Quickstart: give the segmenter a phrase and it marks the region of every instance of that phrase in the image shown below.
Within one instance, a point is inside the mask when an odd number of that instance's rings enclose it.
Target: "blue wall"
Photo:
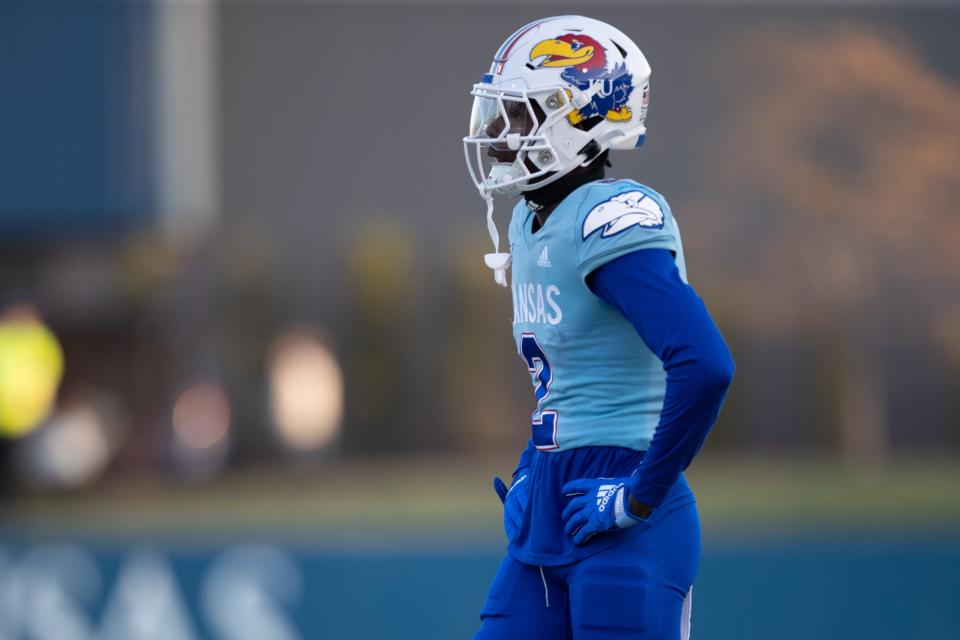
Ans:
[[[67,235],[78,231],[109,232],[124,229],[151,214],[153,195],[151,37],[151,2],[1,2],[0,7],[0,232],[5,240],[34,236]]]
[[[477,614],[487,585],[499,562],[499,550],[488,548],[451,549],[448,541],[436,549],[334,551],[301,544],[278,543],[216,547],[209,543],[169,542],[151,545],[88,543],[73,546],[9,543],[0,554],[0,589],[40,598],[54,590],[63,596],[43,620],[73,620],[75,627],[88,629],[91,637],[106,639],[249,638],[373,639],[390,638],[434,639],[469,638],[477,626]],[[725,544],[706,548],[694,599],[695,640],[784,640],[960,638],[960,542],[949,536],[865,541],[852,535],[818,539],[779,539],[747,545]],[[75,637],[37,633],[37,621],[23,614],[30,606],[13,611],[0,609],[0,636],[8,638]]]

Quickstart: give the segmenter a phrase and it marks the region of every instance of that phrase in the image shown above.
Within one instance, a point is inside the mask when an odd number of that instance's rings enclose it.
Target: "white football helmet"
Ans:
[[[580,16],[563,16],[541,19],[524,26],[508,38],[495,54],[491,68],[473,88],[474,101],[468,136],[463,139],[469,173],[487,205],[488,228],[496,253],[486,255],[486,264],[494,270],[497,282],[505,287],[509,253],[499,253],[499,236],[493,218],[493,194],[512,195],[542,187],[594,160],[608,149],[632,149],[641,145],[646,135],[645,121],[648,109],[650,66],[636,44],[620,30],[600,21]]]

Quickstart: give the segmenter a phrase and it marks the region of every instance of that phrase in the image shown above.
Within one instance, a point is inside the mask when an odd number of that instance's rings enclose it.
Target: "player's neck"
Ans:
[[[606,165],[606,153],[588,166],[579,168],[551,183],[539,189],[526,192],[525,199],[528,207],[535,212],[535,219],[533,229],[534,233],[544,225],[549,216],[560,202],[576,189],[587,183],[604,178]]]

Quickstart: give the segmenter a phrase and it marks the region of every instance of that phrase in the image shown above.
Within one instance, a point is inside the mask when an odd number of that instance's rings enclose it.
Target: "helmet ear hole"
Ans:
[[[529,101],[537,121],[537,125],[536,129],[543,125],[546,120],[546,113],[537,100],[533,99]]]
[[[581,121],[573,126],[584,131],[589,131],[595,127],[602,122],[603,122],[604,118],[603,116],[594,116]]]

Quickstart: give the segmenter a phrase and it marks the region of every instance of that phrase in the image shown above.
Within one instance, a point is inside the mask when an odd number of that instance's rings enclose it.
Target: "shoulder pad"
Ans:
[[[640,227],[650,229],[660,229],[664,227],[666,214],[669,210],[662,196],[650,188],[631,180],[618,180],[614,181],[602,181],[591,186],[581,205],[579,213],[581,236],[583,240],[596,233],[601,237],[613,236],[634,227]]]
[[[579,206],[575,231],[579,271],[584,279],[594,269],[622,255],[641,249],[666,249],[676,254],[680,250],[677,230],[667,203],[659,193],[633,180],[596,181],[588,187]]]

